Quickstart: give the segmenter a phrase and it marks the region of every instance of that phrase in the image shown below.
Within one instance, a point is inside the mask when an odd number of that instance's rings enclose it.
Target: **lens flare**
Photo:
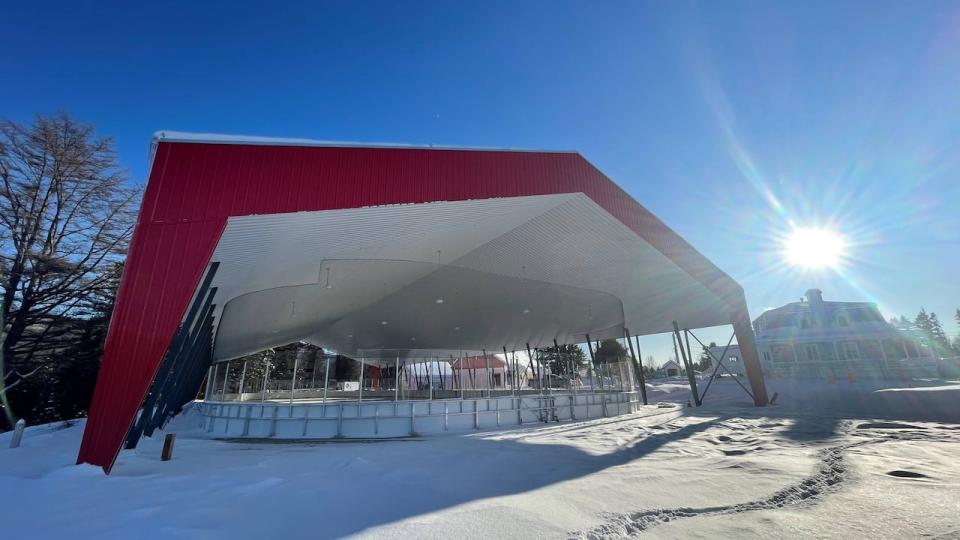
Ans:
[[[784,243],[783,256],[789,264],[807,269],[836,268],[840,266],[846,254],[846,241],[843,236],[831,230],[816,228],[795,228]]]

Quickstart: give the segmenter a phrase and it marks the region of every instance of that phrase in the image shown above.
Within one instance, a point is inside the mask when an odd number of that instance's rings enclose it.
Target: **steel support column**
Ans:
[[[629,351],[632,359],[634,367],[637,371],[641,394],[643,404],[647,406],[648,402],[645,385],[645,378],[643,372],[642,364],[639,359],[639,343],[637,343],[636,352],[635,354],[634,346],[630,338],[629,330],[624,327],[624,332],[629,347]]]
[[[740,350],[746,373],[749,379],[752,390],[753,399],[756,406],[763,406],[768,403],[768,399],[761,365],[759,359],[753,329],[745,302],[741,297],[741,302],[738,310],[731,314],[732,323]]]
[[[688,358],[688,352],[684,348],[683,341],[681,340],[679,324],[673,320],[674,334],[676,344],[679,348],[683,363],[687,372],[687,376],[695,406],[699,407],[701,402],[692,365]]]

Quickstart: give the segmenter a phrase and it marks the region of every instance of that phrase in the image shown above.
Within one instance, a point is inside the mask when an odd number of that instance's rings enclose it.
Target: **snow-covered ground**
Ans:
[[[189,416],[174,423],[179,436],[173,461],[159,461],[162,436],[144,440],[136,451],[123,451],[111,477],[92,466],[73,466],[83,422],[61,430],[59,424],[29,428],[20,449],[8,449],[10,434],[0,435],[0,532],[6,538],[327,538],[351,535],[396,538],[620,537],[630,535],[671,538],[916,537],[960,537],[960,384],[935,384],[894,390],[881,385],[769,382],[770,392],[780,394],[774,406],[756,409],[730,379],[713,384],[701,409],[684,407],[690,391],[680,380],[651,385],[650,400],[674,403],[647,407],[637,414],[584,422],[531,426],[508,431],[372,442],[268,443],[212,441],[188,430]]]

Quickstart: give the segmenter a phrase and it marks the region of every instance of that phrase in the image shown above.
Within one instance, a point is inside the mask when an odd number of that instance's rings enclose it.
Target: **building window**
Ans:
[[[820,360],[819,350],[816,344],[809,344],[805,346],[806,358],[808,361],[815,362]]]
[[[806,329],[810,327],[810,323],[809,319],[803,317],[800,321],[800,327],[804,329]]]
[[[770,363],[771,361],[770,353],[767,351],[763,351],[763,355],[765,362]]]
[[[845,358],[849,360],[852,359],[859,359],[859,351],[856,342],[843,342],[842,345],[842,350]]]

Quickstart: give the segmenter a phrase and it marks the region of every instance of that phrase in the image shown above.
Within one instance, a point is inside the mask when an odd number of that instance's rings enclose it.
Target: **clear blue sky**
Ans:
[[[886,315],[915,315],[921,306],[938,313],[954,335],[953,312],[960,304],[960,4],[954,1],[894,2],[494,2],[421,3],[143,2],[139,5],[75,2],[7,2],[0,18],[0,116],[20,120],[63,109],[115,138],[123,161],[137,182],[146,179],[148,138],[158,129],[349,140],[578,150],[746,287],[751,313],[797,299],[808,287],[822,287],[827,299],[876,301]],[[802,271],[783,264],[778,241],[793,225],[831,227],[849,238],[848,259],[841,270]],[[661,339],[647,347],[659,356],[667,351]]]

